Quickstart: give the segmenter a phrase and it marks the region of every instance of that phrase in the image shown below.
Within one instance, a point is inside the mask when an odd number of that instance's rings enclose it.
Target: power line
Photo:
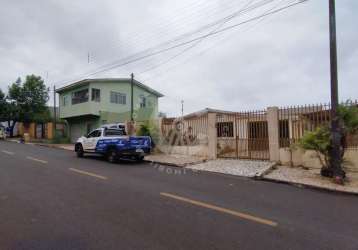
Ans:
[[[155,69],[167,63],[173,59],[183,54],[190,49],[196,45],[195,43],[194,46],[190,46],[189,48],[186,48],[182,51],[174,56],[163,62],[159,64],[149,68],[144,71],[140,72],[139,75]],[[226,40],[226,37],[225,39],[221,39],[220,41],[216,43],[212,46],[203,50],[199,53],[196,55],[201,55],[205,53],[207,51],[211,49],[219,44],[222,44],[223,40]],[[175,65],[172,67],[166,70],[164,73],[166,73],[169,71],[167,70],[171,70],[182,64],[183,64],[187,63],[193,56],[189,58],[185,60],[185,61]],[[276,8],[280,6],[285,0],[281,0],[279,3],[272,8],[267,11],[271,11]],[[162,71],[161,73],[155,74],[155,75],[145,79],[144,81],[147,81],[153,78],[163,74],[163,73]],[[260,19],[259,19],[257,23],[256,23],[244,31],[248,30],[259,23],[264,20],[265,17],[264,17]],[[295,0],[290,2],[291,3],[295,2]],[[198,41],[201,42],[202,40]]]
[[[168,59],[154,66],[139,73],[140,74],[142,74],[152,70],[161,66],[168,63],[169,62],[180,56],[196,46],[204,40],[205,38],[198,40],[197,42],[191,45],[180,52],[176,54]],[[254,0],[250,0],[252,1],[248,1],[247,3],[242,9],[231,15],[225,20],[221,23],[215,29],[210,32],[209,33],[209,34],[214,32],[220,29],[221,27],[234,18],[239,15],[242,10],[251,5]]]
[[[187,9],[192,10],[196,8],[200,7],[200,12],[205,13],[205,18],[208,18],[211,5],[212,5],[210,1],[203,1],[198,3],[187,5],[186,7],[174,10],[176,11],[173,14],[174,18],[171,19],[170,22],[165,22],[165,25],[155,25],[155,21],[146,25],[149,26],[155,26],[159,30],[163,30],[164,28],[174,26],[172,25],[180,22],[181,26],[186,26],[194,21],[199,19],[196,11],[192,11],[189,16],[186,16],[185,22],[179,18],[174,19],[177,17],[176,13],[180,13],[187,12]],[[164,34],[167,31],[161,31],[163,32],[155,33],[151,32],[151,36],[143,36],[143,33],[137,31],[137,35],[130,37],[135,40],[131,40],[130,45],[137,45],[139,41],[146,43],[150,37],[156,37]],[[237,3],[239,1],[229,1],[230,4],[226,4],[226,9],[229,10],[233,8]],[[212,15],[219,13],[218,8],[212,8]],[[123,42],[118,43],[120,44],[110,47],[113,49],[120,47]],[[188,17],[196,17],[194,18],[186,18]],[[159,22],[159,24],[163,24],[163,22]],[[203,4],[205,6],[202,9]],[[127,44],[129,43],[124,43]]]
[[[150,48],[129,56],[118,61],[113,62],[109,64],[103,65],[96,69],[97,71],[101,69],[105,69],[114,65],[121,64],[119,63],[124,62],[147,54],[151,52],[159,49],[163,46],[173,44],[171,43],[177,42],[189,36],[191,36],[206,29],[218,24],[221,22],[226,20],[226,19],[231,16],[231,15],[215,21],[209,24],[207,24],[195,30],[181,35],[171,40],[162,43],[154,47]],[[247,13],[265,5],[275,0],[264,0],[259,2],[258,2],[248,8],[242,10],[242,14]],[[90,71],[84,74],[85,75],[91,75],[94,71]],[[81,77],[81,75],[78,76]],[[65,82],[67,81],[62,81]]]
[[[259,19],[263,17],[271,15],[277,13],[294,6],[305,2],[309,0],[300,0],[300,1],[293,3],[275,10],[271,11],[267,13],[263,14],[257,16],[227,27],[218,30],[214,32],[191,39],[187,41],[182,42],[178,44],[173,45],[169,47],[152,52],[145,55],[134,58],[118,64],[115,64],[106,68],[98,70],[92,73],[84,75],[86,76],[90,76],[105,72],[113,69],[116,68],[122,67],[129,64],[160,54],[192,43],[201,39],[218,34],[237,27],[242,25]]]
[[[202,32],[226,20],[232,16],[232,14],[230,15],[210,23],[202,26],[192,31],[183,34],[170,40],[166,41],[155,46],[136,53],[111,63],[100,66],[99,68],[105,68],[114,65],[123,61],[127,60],[143,55],[161,47],[172,44],[181,40],[183,40],[198,33]],[[240,14],[244,14],[264,6],[276,0],[263,0],[254,4],[248,8],[242,10]]]

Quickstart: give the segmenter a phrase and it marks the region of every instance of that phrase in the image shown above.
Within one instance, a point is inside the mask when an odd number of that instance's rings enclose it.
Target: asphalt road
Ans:
[[[0,141],[0,249],[77,249],[196,249],[335,249],[358,249],[358,197],[299,188],[287,185],[192,171],[154,165],[147,163],[121,162],[117,164],[110,164],[99,157],[76,158],[74,153],[63,150]]]

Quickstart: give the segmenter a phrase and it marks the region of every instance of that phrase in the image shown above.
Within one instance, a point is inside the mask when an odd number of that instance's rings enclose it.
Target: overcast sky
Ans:
[[[169,115],[180,115],[181,104],[180,100],[184,100],[185,113],[193,112],[207,107],[235,111],[262,108],[275,105],[287,105],[324,102],[329,101],[329,67],[328,0],[311,0],[278,13],[181,47],[143,60],[94,75],[89,77],[128,77],[133,71],[136,78],[165,95],[161,100],[159,109]],[[104,65],[115,62],[119,64],[127,57],[136,58],[147,53],[134,54],[153,47],[149,52],[157,51],[179,42],[183,42],[244,21],[261,14],[287,5],[296,0],[274,0],[262,7],[248,11],[263,0],[184,0],[180,1],[164,0],[90,0],[61,0],[0,0],[0,86],[3,90],[18,77],[23,77],[28,74],[42,75],[48,86],[68,84],[72,80],[86,78],[86,74],[94,71]],[[357,30],[358,16],[358,0],[338,0],[337,5],[337,16],[339,68],[339,90],[341,99],[358,98],[358,34]],[[197,31],[200,28],[246,8],[247,12],[238,15],[226,22]],[[176,42],[157,46],[157,45],[176,38]],[[88,64],[88,52],[91,58]]]

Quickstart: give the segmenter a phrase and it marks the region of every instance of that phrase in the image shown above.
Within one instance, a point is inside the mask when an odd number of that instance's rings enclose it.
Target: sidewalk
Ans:
[[[35,143],[35,145],[46,147],[55,148],[62,149],[70,151],[74,151],[74,145],[72,144],[53,144],[39,143]]]
[[[264,176],[264,179],[272,181],[281,182],[296,185],[300,185],[309,187],[314,188],[323,189],[331,191],[335,191],[353,194],[358,194],[358,173],[348,173],[347,178],[345,185],[338,185],[332,182],[331,178],[321,177],[319,169],[314,169],[306,170],[302,168],[296,167],[281,166],[274,167],[276,168]]]
[[[272,168],[276,164],[268,161],[241,160],[237,159],[218,159],[203,163],[187,167],[187,168],[200,171],[219,173],[237,176],[243,177],[256,178],[260,178]]]
[[[74,151],[74,145],[72,144],[55,144],[47,143],[29,142],[25,143],[25,144],[41,146],[46,147],[62,149],[72,151]],[[18,143],[21,143],[19,139],[8,139],[7,141]]]

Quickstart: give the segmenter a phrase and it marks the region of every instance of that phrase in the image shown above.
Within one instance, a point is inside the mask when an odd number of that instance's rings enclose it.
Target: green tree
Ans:
[[[332,148],[332,143],[330,129],[328,125],[319,127],[313,132],[306,132],[302,139],[298,142],[300,147],[306,150],[314,150],[317,154],[317,156],[321,163],[322,167],[321,174],[325,176],[332,176],[333,172],[330,166],[330,152]],[[344,159],[344,155],[347,148],[347,137],[350,135],[355,135],[358,131],[358,107],[351,103],[347,103],[347,104],[339,106],[338,111],[338,115],[340,122],[341,144],[341,158],[343,163]]]
[[[0,122],[5,121],[6,121],[6,105],[7,107],[6,97],[5,93],[0,89]]]
[[[150,136],[152,140],[152,145],[153,147],[158,143],[159,139],[159,129],[155,122],[153,121],[146,121],[142,124],[141,124],[137,132],[137,135],[140,136]]]
[[[10,134],[12,137],[14,125],[18,122],[22,122],[26,123],[33,122],[42,122],[46,121],[50,119],[50,114],[48,108],[46,104],[49,98],[49,90],[44,83],[40,76],[30,75],[26,77],[25,82],[22,83],[21,79],[19,77],[9,88],[6,109],[7,115],[6,119],[10,128]]]

